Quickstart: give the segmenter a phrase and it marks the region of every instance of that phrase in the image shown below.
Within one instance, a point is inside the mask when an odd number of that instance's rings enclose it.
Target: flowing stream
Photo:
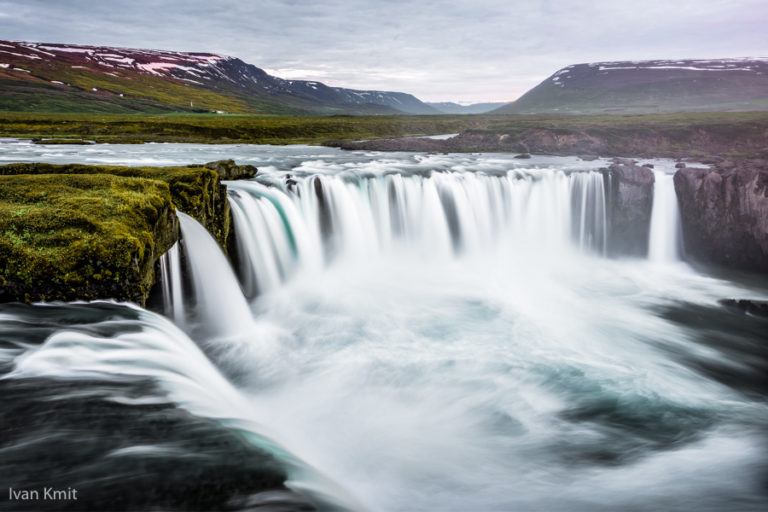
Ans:
[[[20,385],[25,380],[78,382],[77,391],[122,404],[129,424],[139,404],[162,402],[214,423],[261,453],[238,458],[248,447],[212,452],[205,442],[189,446],[179,439],[125,440],[110,446],[111,459],[130,453],[152,467],[156,460],[184,460],[159,479],[178,472],[199,483],[220,477],[194,477],[194,468],[228,467],[222,488],[232,492],[210,508],[278,508],[284,504],[262,493],[245,500],[249,483],[236,480],[267,454],[287,476],[285,500],[301,499],[319,508],[383,511],[466,511],[763,510],[767,503],[768,434],[766,320],[725,309],[717,302],[724,298],[766,298],[765,285],[706,274],[681,262],[679,224],[671,174],[657,173],[648,258],[608,258],[610,212],[601,162],[539,157],[520,162],[506,155],[379,154],[304,147],[159,145],[86,148],[46,148],[4,145],[0,157],[54,161],[80,160],[133,164],[209,161],[221,154],[260,166],[256,180],[227,183],[237,245],[234,269],[203,226],[180,212],[184,241],[162,260],[161,307],[169,318],[131,306],[105,303],[0,307],[0,367],[7,371],[0,383]],[[76,392],[51,384],[42,388],[62,400]],[[40,433],[12,445],[23,454]],[[25,329],[38,318],[43,322],[33,341]],[[187,425],[172,432],[202,432]]]

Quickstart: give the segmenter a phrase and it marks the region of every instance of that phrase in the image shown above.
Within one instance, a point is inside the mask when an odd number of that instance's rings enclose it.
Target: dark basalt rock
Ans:
[[[44,139],[38,138],[31,139],[33,144],[44,145],[92,145],[96,142],[89,140],[82,139],[64,138]]]
[[[207,163],[201,166],[203,167],[217,171],[221,180],[231,180],[250,179],[256,176],[258,169],[252,165],[238,165],[233,159],[226,159]]]
[[[332,223],[330,206],[327,202],[322,182],[320,178],[316,176],[317,177],[312,178],[313,186],[318,203],[320,219],[320,227],[324,237],[328,237],[332,232]]]
[[[762,301],[757,301],[741,299],[742,300],[732,299],[724,299],[719,301],[720,304],[731,309],[741,311],[745,313],[768,318],[768,302]]]
[[[679,201],[686,252],[691,258],[744,270],[768,272],[768,161],[760,159],[723,161],[712,169],[683,168],[675,174],[675,188]]]
[[[522,153],[513,157],[513,158],[518,159],[530,159],[531,157],[531,155],[527,153]]]
[[[646,255],[648,248],[648,241],[653,199],[654,176],[652,171],[646,167],[638,166],[634,160],[616,158],[608,169],[602,171],[607,175],[606,184],[606,193],[609,223],[608,230],[608,251],[614,255]]]

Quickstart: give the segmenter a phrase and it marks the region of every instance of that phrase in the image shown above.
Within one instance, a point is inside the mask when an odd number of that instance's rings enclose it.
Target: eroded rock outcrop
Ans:
[[[633,160],[623,159],[615,159],[610,167],[603,170],[606,180],[606,192],[608,223],[608,252],[615,255],[646,255],[648,247],[648,240],[653,200],[654,174],[649,168],[637,165]]]
[[[209,162],[201,166],[216,171],[219,175],[220,180],[237,180],[254,178],[257,173],[257,169],[255,166],[246,164],[241,166],[231,159],[223,160]],[[191,167],[201,167],[196,164]]]
[[[680,207],[686,253],[691,258],[745,270],[768,271],[768,161],[762,159],[723,161],[711,169],[683,168],[676,173],[674,181]]]

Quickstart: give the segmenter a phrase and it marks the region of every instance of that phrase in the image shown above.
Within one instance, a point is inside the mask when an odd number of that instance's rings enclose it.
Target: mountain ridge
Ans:
[[[575,64],[560,69],[512,103],[492,112],[498,114],[637,114],[675,112],[768,110],[768,58],[728,58],[724,59],[697,59],[614,61]]]
[[[301,113],[330,114],[435,114],[440,113],[412,95],[403,92],[352,89],[332,87],[316,81],[282,79],[238,58],[203,52],[185,52],[53,43],[20,42],[0,40],[0,90],[4,92],[0,105],[1,110],[43,110],[55,107],[64,112],[83,108],[89,111],[192,111],[281,114]]]
[[[508,104],[508,102],[481,102],[464,105],[454,102],[425,102],[430,106],[445,114],[482,114],[487,113],[502,107]]]

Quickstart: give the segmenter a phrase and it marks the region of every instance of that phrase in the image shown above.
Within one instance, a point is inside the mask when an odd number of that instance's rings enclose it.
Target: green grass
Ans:
[[[68,112],[75,112],[96,114],[103,113],[120,113],[129,114],[138,112],[149,113],[165,113],[175,110],[167,106],[143,98],[120,98],[119,96],[99,94],[89,91],[61,86],[55,86],[40,80],[25,80],[0,77],[0,111],[39,112],[61,113]]]
[[[24,138],[67,138],[95,140],[99,142],[175,142],[289,144],[304,143],[322,143],[327,141],[451,133],[485,124],[477,118],[470,116],[275,116],[196,114],[141,115],[137,114],[60,114],[0,113],[0,136]]]
[[[73,69],[69,66],[36,67],[33,77],[0,77],[0,88],[3,92],[0,102],[0,110],[32,112],[110,112],[114,113],[188,111],[224,111],[238,113],[281,112],[287,114],[299,113],[301,109],[278,104],[263,98],[237,96],[223,91],[216,91],[148,75],[134,74],[129,77],[119,77],[82,69]],[[52,85],[51,80],[60,81],[67,85]]]
[[[688,127],[722,125],[739,125],[747,123],[768,123],[768,111],[756,111],[754,112],[710,112],[651,114],[593,115],[502,115],[486,116],[486,128],[497,131],[536,127],[549,128],[617,128],[662,127],[666,128],[675,127]]]
[[[385,138],[451,133],[469,130],[499,133],[515,133],[534,128],[574,130],[587,128],[612,130],[631,129],[694,129],[699,126],[742,127],[768,124],[768,112],[718,113],[694,113],[638,115],[551,116],[509,115],[458,116],[275,116],[196,114],[45,114],[17,113],[0,113],[0,137],[82,139],[104,142],[138,143],[143,142],[248,143],[275,144],[320,144],[334,141]]]

